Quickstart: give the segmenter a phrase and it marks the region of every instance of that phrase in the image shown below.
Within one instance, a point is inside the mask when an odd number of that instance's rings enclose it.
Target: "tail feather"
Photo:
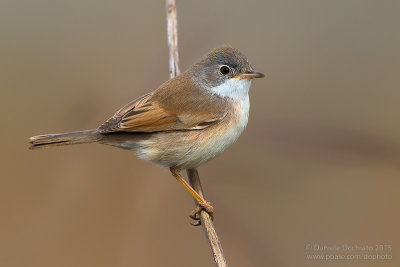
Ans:
[[[33,145],[29,149],[34,149],[52,146],[60,146],[64,145],[77,144],[90,143],[98,141],[101,139],[101,134],[97,132],[97,128],[93,130],[89,130],[73,132],[56,134],[48,134],[31,137],[28,142]]]

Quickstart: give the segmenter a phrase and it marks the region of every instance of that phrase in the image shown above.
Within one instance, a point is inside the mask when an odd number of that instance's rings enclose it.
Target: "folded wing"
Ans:
[[[196,112],[194,115],[189,108],[182,107],[180,111],[174,110],[167,110],[153,97],[154,93],[149,93],[131,102],[118,111],[115,115],[99,127],[100,133],[127,132],[155,132],[164,131],[187,130],[200,130],[208,127],[221,120],[225,117],[226,113],[222,112]]]

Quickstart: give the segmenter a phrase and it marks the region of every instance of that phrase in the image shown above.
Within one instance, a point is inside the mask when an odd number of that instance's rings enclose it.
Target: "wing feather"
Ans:
[[[160,105],[157,100],[153,98],[154,93],[149,93],[129,103],[118,111],[115,115],[98,128],[102,133],[125,132],[154,132],[180,130],[198,130],[206,128],[221,120],[227,113],[219,112],[215,113],[205,112],[201,114],[196,113],[196,115],[190,114],[189,109],[184,112],[180,112],[178,115],[176,111],[167,110]]]

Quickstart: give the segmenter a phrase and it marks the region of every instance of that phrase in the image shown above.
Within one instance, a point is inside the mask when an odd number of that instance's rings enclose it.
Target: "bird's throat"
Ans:
[[[232,98],[230,99],[236,100],[240,100],[244,99],[248,96],[248,92],[252,81],[247,79],[231,78],[218,86],[211,88],[211,91],[221,97]]]

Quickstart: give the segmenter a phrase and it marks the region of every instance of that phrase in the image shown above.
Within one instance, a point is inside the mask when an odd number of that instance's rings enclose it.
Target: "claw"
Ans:
[[[213,221],[214,217],[214,209],[210,202],[204,201],[206,202],[199,202],[198,206],[190,213],[189,217],[194,220],[198,222],[194,223],[190,223],[194,226],[198,226],[201,225],[200,214],[201,211],[203,210],[207,212],[210,216]]]
[[[201,221],[199,220],[195,223],[190,222],[191,225],[194,226],[200,226],[201,225]]]
[[[190,214],[189,217],[194,220],[200,220],[200,213],[202,209],[202,207],[198,205]]]

